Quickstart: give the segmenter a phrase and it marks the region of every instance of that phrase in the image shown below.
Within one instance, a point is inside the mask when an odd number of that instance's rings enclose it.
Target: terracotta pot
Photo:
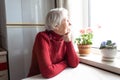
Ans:
[[[79,54],[85,56],[89,54],[90,54],[91,50],[91,45],[84,45],[78,44],[78,46]]]

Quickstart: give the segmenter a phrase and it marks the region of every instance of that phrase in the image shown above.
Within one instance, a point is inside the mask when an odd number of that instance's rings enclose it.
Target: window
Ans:
[[[120,7],[119,3],[120,4],[119,0],[89,0],[88,5],[88,16],[89,16],[88,18],[90,26],[91,27],[95,30],[97,31],[94,32],[93,47],[97,47],[98,48],[100,47],[100,43],[103,41],[107,40],[111,40],[117,43],[118,53],[116,59],[116,61],[110,63],[104,62],[101,61],[101,54],[99,55],[95,55],[95,54],[85,57],[81,57],[82,61],[83,62],[91,65],[94,66],[107,70],[114,72],[116,72],[120,74],[119,67],[120,69],[120,63],[119,65],[120,57],[120,53],[119,55],[120,47],[120,38],[118,37],[119,33],[119,29],[118,29],[120,25],[119,23],[120,19],[120,12],[119,7]],[[102,27],[99,29],[97,29],[97,27]],[[111,67],[113,68],[110,68]]]
[[[120,4],[119,0],[78,0],[81,2],[75,2],[77,3],[71,1],[71,13],[72,21],[74,25],[73,26],[74,33],[75,35],[73,36],[77,37],[76,35],[79,30],[80,27],[90,27],[94,30],[93,47],[97,47],[97,50],[96,48],[92,48],[94,49],[92,53],[97,53],[95,54],[90,54],[92,55],[85,57],[81,57],[80,55],[81,61],[81,62],[97,67],[114,72],[120,73],[120,69],[119,71],[120,66],[119,61],[120,63],[120,56],[119,51],[116,60],[117,61],[111,62],[105,62],[101,60],[101,54],[99,48],[102,41],[111,40],[117,43],[118,50],[120,51],[120,38],[118,37],[119,33],[119,29],[118,29],[120,25],[119,23],[120,19],[120,13],[119,9],[120,5],[118,4]],[[98,27],[101,27],[99,30]],[[76,29],[74,28],[77,27]],[[78,5],[79,3],[79,7]],[[75,48],[77,48],[76,46]]]
[[[89,12],[90,11],[89,15],[90,17],[90,21],[91,27],[94,27],[92,28],[99,26],[102,28],[96,32],[94,36],[94,46],[95,46],[99,47],[101,42],[101,41],[110,40],[111,40],[117,43],[117,46],[120,51],[120,38],[118,37],[119,33],[119,29],[118,29],[120,25],[120,8],[119,10],[120,4],[119,6],[120,2],[119,0],[90,0],[90,6],[89,10],[90,8]]]

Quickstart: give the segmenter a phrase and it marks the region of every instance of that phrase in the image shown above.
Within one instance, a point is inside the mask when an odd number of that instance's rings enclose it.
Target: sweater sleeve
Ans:
[[[67,57],[66,55],[68,65],[71,67],[76,67],[79,63],[79,58],[73,46],[72,42],[66,42],[66,53]]]
[[[50,49],[49,40],[42,35],[37,35],[36,39],[34,44],[33,53],[36,54],[39,67],[39,69],[43,77],[49,78],[54,76],[61,72],[62,71],[67,67],[66,61],[64,61],[64,60],[58,63],[54,64],[51,62],[50,55]]]

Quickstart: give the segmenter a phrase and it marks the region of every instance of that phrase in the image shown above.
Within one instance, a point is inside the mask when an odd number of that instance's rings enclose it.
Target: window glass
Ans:
[[[120,40],[119,35],[120,19],[120,1],[118,0],[90,0],[90,9],[89,7],[90,11],[89,9],[90,13],[89,12],[90,19],[90,23],[91,27],[95,29],[97,27],[101,28],[100,29],[96,29],[94,36],[93,42],[95,43],[92,45],[99,47],[102,40],[103,41],[108,40],[112,40],[112,41],[117,43],[118,48],[120,51]]]

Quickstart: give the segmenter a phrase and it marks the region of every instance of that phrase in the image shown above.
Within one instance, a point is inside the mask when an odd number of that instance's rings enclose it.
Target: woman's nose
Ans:
[[[70,20],[68,20],[69,25],[72,25]]]
[[[69,25],[72,25],[70,19],[69,21]]]

